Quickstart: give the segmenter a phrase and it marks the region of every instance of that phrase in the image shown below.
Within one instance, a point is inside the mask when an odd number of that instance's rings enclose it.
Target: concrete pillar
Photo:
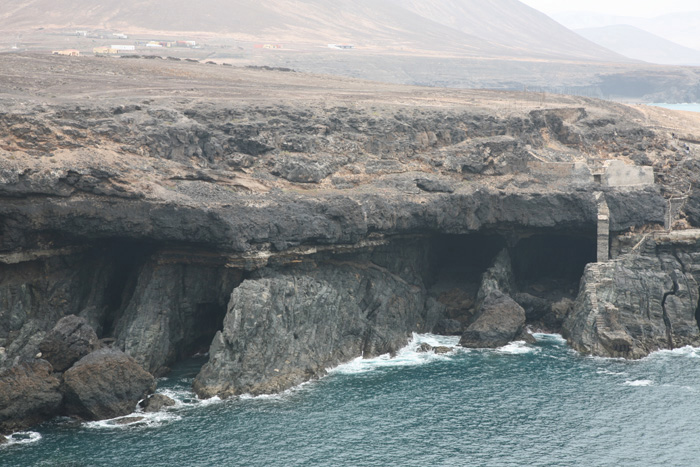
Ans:
[[[609,260],[610,213],[606,200],[602,193],[596,193],[597,205],[597,262],[604,262]]]

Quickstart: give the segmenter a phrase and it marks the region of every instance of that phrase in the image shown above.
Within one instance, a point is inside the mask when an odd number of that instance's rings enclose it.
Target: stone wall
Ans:
[[[645,186],[654,184],[654,172],[653,167],[628,165],[621,161],[617,160],[606,161],[605,172],[602,177],[602,182],[605,186],[616,187]]]

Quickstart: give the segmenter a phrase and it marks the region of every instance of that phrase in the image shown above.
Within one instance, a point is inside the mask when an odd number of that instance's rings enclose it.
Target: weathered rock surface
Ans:
[[[246,393],[258,394],[279,392],[325,373],[326,369],[361,355],[368,357],[395,352],[407,344],[411,331],[424,332],[433,328],[435,317],[425,316],[425,290],[373,263],[357,264],[338,262],[311,268],[265,273],[262,278],[245,281],[233,292],[222,331],[216,334],[211,347],[209,360],[195,380],[194,389],[201,398],[216,395],[224,397]]]
[[[235,270],[196,264],[158,264],[155,260],[146,263],[140,270],[130,299],[119,312],[114,327],[116,346],[135,359],[144,369],[158,376],[168,373],[167,367],[177,361],[207,349],[215,332],[221,328],[231,290],[240,283],[240,272]]]
[[[75,81],[89,75],[90,98],[77,103],[47,95],[75,83],[54,72],[57,57],[33,59],[43,77],[0,92],[0,369],[12,368],[37,355],[44,340],[48,357],[63,369],[75,358],[54,350],[52,328],[70,314],[84,318],[101,340],[115,346],[85,355],[64,373],[67,411],[91,419],[128,413],[153,380],[137,364],[153,374],[164,374],[173,362],[210,348],[210,358],[195,382],[199,395],[276,392],[324,373],[326,368],[362,355],[396,352],[416,330],[460,333],[466,325],[480,342],[512,339],[524,313],[505,297],[489,312],[489,297],[502,290],[519,299],[523,277],[542,271],[517,265],[516,248],[525,239],[540,235],[594,237],[598,212],[595,192],[604,191],[609,207],[612,233],[663,223],[667,198],[695,190],[680,212],[690,223],[697,222],[698,150],[692,125],[682,140],[669,134],[660,111],[580,98],[518,94],[523,106],[512,107],[513,94],[409,88],[342,80],[238,69],[230,75],[198,70],[183,89],[178,73],[191,64],[132,60],[116,66],[111,60],[76,60]],[[655,324],[636,322],[653,342],[639,346],[640,352],[653,347],[668,327],[658,325],[656,304],[664,304],[674,345],[693,341],[686,310],[693,302],[691,275],[697,283],[695,246],[619,273],[606,301],[650,312]],[[575,295],[575,285],[570,292],[525,299],[528,319],[572,322],[569,333],[587,349],[604,345],[591,327],[587,305],[572,306],[560,298]],[[590,170],[601,163],[600,156],[657,168],[657,186],[618,188],[597,184]],[[135,90],[120,66],[149,77],[159,72],[158,89]],[[429,247],[449,238],[461,240],[439,259],[455,266],[443,272]],[[629,279],[640,292],[646,279],[657,284],[646,288],[640,306],[621,293]],[[458,256],[473,240],[488,253],[483,263]],[[544,243],[523,262],[534,264],[549,251]],[[1,63],[21,67],[25,58],[14,54],[0,57]],[[508,329],[500,329],[498,314],[507,308]],[[579,300],[591,304],[590,287],[586,284]],[[211,99],[189,89],[208,89]],[[607,318],[605,330],[618,328]],[[652,272],[642,280],[642,266]]]
[[[609,357],[641,358],[656,350],[671,349],[687,345],[700,346],[700,333],[696,314],[700,300],[700,242],[696,236],[679,243],[674,237],[649,239],[640,254],[630,254],[609,262],[589,265],[585,271],[580,292],[573,310],[564,323],[564,334],[571,346],[584,353]]]
[[[444,180],[441,180],[429,178],[420,178],[416,180],[416,185],[425,192],[440,193],[453,193],[455,190],[454,185]]]
[[[515,287],[511,261],[511,259],[507,249],[503,249],[497,256],[492,265],[482,276],[481,283],[477,295],[477,307],[480,307],[489,296],[495,292],[500,292],[505,295],[509,296],[515,291]],[[477,309],[477,315],[480,313]]]
[[[551,312],[551,303],[545,299],[523,292],[515,294],[512,298],[526,311],[526,317],[528,321],[536,321],[541,319]]]
[[[463,333],[464,327],[463,323],[453,319],[443,319],[438,321],[433,330],[434,333],[444,335],[460,335]]]
[[[460,346],[471,348],[497,348],[505,345],[515,340],[523,334],[526,318],[525,311],[510,297],[498,291],[494,291],[486,297],[478,312],[478,318],[466,329],[459,342]]]
[[[55,327],[49,332],[39,345],[42,357],[53,366],[54,371],[62,372],[69,368],[80,359],[98,348],[99,344],[98,338],[94,330],[85,319],[74,315],[70,315],[59,320]]]
[[[436,354],[444,354],[452,352],[453,350],[452,348],[445,346],[433,346],[427,343],[423,343],[418,347],[417,351],[425,353],[426,352],[433,352]]]
[[[49,419],[60,413],[63,396],[59,391],[60,381],[52,373],[52,366],[45,360],[38,359],[24,362],[0,373],[0,435],[9,433],[27,428]]]
[[[161,410],[166,407],[171,407],[176,405],[176,402],[171,398],[163,394],[152,394],[139,403],[146,413],[162,411]]]
[[[67,371],[63,375],[63,391],[65,395],[64,403],[66,413],[88,420],[108,419],[129,414],[133,411],[140,400],[155,389],[155,380],[151,375],[141,368],[135,360],[117,349],[105,348],[93,352],[81,359]]]

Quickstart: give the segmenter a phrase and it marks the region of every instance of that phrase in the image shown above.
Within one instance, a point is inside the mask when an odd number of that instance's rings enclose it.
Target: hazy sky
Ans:
[[[566,11],[589,11],[613,15],[630,16],[643,16],[650,17],[662,15],[668,13],[700,10],[700,2],[696,0],[520,0],[532,7],[549,14],[554,14]]]

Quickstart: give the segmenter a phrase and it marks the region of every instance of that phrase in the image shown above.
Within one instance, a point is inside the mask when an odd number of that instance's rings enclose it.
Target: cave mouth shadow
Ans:
[[[583,235],[549,234],[536,234],[519,240],[510,250],[513,273],[517,287],[521,292],[527,292],[537,296],[554,299],[564,296],[573,298],[577,295],[580,282],[586,265],[596,261],[596,243],[595,238]]]
[[[430,239],[430,250],[429,272],[424,276],[429,295],[445,306],[445,318],[453,321],[449,331],[440,328],[435,332],[457,334],[477,318],[477,298],[483,275],[493,264],[498,254],[506,248],[509,253],[513,278],[512,299],[525,300],[522,304],[528,314],[528,322],[556,330],[561,325],[560,318],[550,320],[550,306],[566,298],[573,301],[578,293],[579,286],[586,264],[596,261],[596,240],[594,235],[557,233],[538,233],[519,236],[512,232],[489,232],[464,235],[440,235]],[[529,310],[527,304],[539,299],[537,311]]]
[[[178,352],[177,361],[207,354],[211,344],[217,332],[223,329],[224,320],[227,313],[227,304],[223,304],[213,302],[196,304],[191,326],[187,329],[184,341]]]
[[[498,253],[507,246],[504,237],[497,234],[484,234],[478,233],[463,235],[440,235],[431,239],[430,246],[431,258],[429,272],[426,284],[429,288],[436,288],[440,289],[458,284],[478,284],[481,279],[481,275],[490,267]]]
[[[127,240],[110,240],[96,246],[92,251],[93,258],[101,260],[101,264],[106,265],[107,277],[104,287],[103,302],[104,313],[96,330],[100,338],[113,338],[116,324],[133,294],[135,289],[140,271],[156,249],[155,245],[149,243]]]

